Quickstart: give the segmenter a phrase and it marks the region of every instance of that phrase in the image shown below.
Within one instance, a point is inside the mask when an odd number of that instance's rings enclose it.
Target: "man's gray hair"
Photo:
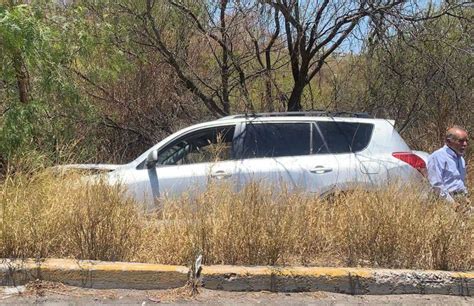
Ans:
[[[457,125],[453,125],[453,126],[447,129],[446,134],[446,140],[457,140],[457,136],[455,132],[456,130],[460,130],[466,132],[467,134],[467,130],[461,126]]]

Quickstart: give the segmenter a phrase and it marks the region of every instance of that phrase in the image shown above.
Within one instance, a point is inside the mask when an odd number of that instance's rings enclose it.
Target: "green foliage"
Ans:
[[[2,48],[6,51],[14,52],[21,51],[30,54],[34,52],[34,46],[38,41],[39,36],[41,33],[37,31],[38,24],[28,5],[19,5],[9,9],[5,7],[0,7],[0,34],[2,37]]]
[[[84,16],[68,19],[66,15],[51,3],[34,3],[30,5],[19,5],[10,7],[0,6],[0,77],[4,85],[0,89],[0,144],[0,160],[9,161],[21,156],[36,154],[47,156],[49,160],[57,161],[61,152],[61,147],[77,140],[78,121],[89,122],[94,121],[94,111],[87,99],[82,98],[74,81],[71,68],[79,58],[83,46],[90,47],[85,42],[88,35],[82,35],[84,39],[76,39],[81,33]],[[20,98],[20,80],[24,81],[28,99]],[[78,13],[74,10],[73,15]]]
[[[6,113],[0,128],[0,151],[8,157],[13,156],[17,151],[27,147],[34,141],[34,136],[38,127],[34,124],[42,112],[42,105],[33,102],[26,105],[24,105],[17,103],[10,108]]]

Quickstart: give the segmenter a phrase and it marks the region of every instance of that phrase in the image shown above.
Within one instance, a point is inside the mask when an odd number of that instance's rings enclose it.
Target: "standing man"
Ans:
[[[468,134],[466,130],[458,126],[453,126],[447,130],[444,146],[431,154],[428,159],[428,179],[435,192],[441,197],[452,203],[458,202],[462,198],[467,201],[467,196],[468,192],[465,184],[466,170],[466,164],[463,157],[468,143]]]

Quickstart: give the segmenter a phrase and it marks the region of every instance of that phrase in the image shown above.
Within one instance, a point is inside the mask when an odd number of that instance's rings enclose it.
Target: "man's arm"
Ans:
[[[428,159],[427,170],[428,175],[428,179],[435,192],[441,197],[445,199],[449,202],[454,203],[454,200],[446,189],[443,183],[442,175],[444,167],[446,167],[445,163],[440,158],[435,155],[431,155]]]

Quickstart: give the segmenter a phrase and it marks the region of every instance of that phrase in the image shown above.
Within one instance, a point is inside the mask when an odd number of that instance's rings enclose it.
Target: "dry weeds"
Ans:
[[[122,192],[119,187],[109,187],[100,182],[96,185],[80,186],[80,174],[71,174],[66,177],[50,171],[42,171],[34,175],[22,175],[8,176],[0,187],[0,257],[21,258],[68,257],[86,259],[115,260],[126,259],[135,253],[140,242],[141,228],[141,221],[135,203],[122,197]]]
[[[102,183],[92,186],[80,186],[78,174],[59,176],[49,171],[42,171],[36,174],[8,176],[0,186],[0,256],[11,258],[65,257],[83,259],[153,262],[168,264],[189,264],[199,254],[203,254],[204,264],[244,264],[357,266],[457,270],[469,270],[474,268],[474,217],[461,214],[443,202],[428,200],[417,192],[392,186],[376,192],[355,191],[324,200],[298,193],[289,193],[283,187],[278,194],[272,189],[253,182],[238,193],[226,186],[210,186],[206,192],[194,198],[188,197],[164,200],[160,211],[151,215],[144,215],[133,201],[126,199],[120,187],[109,187]]]

